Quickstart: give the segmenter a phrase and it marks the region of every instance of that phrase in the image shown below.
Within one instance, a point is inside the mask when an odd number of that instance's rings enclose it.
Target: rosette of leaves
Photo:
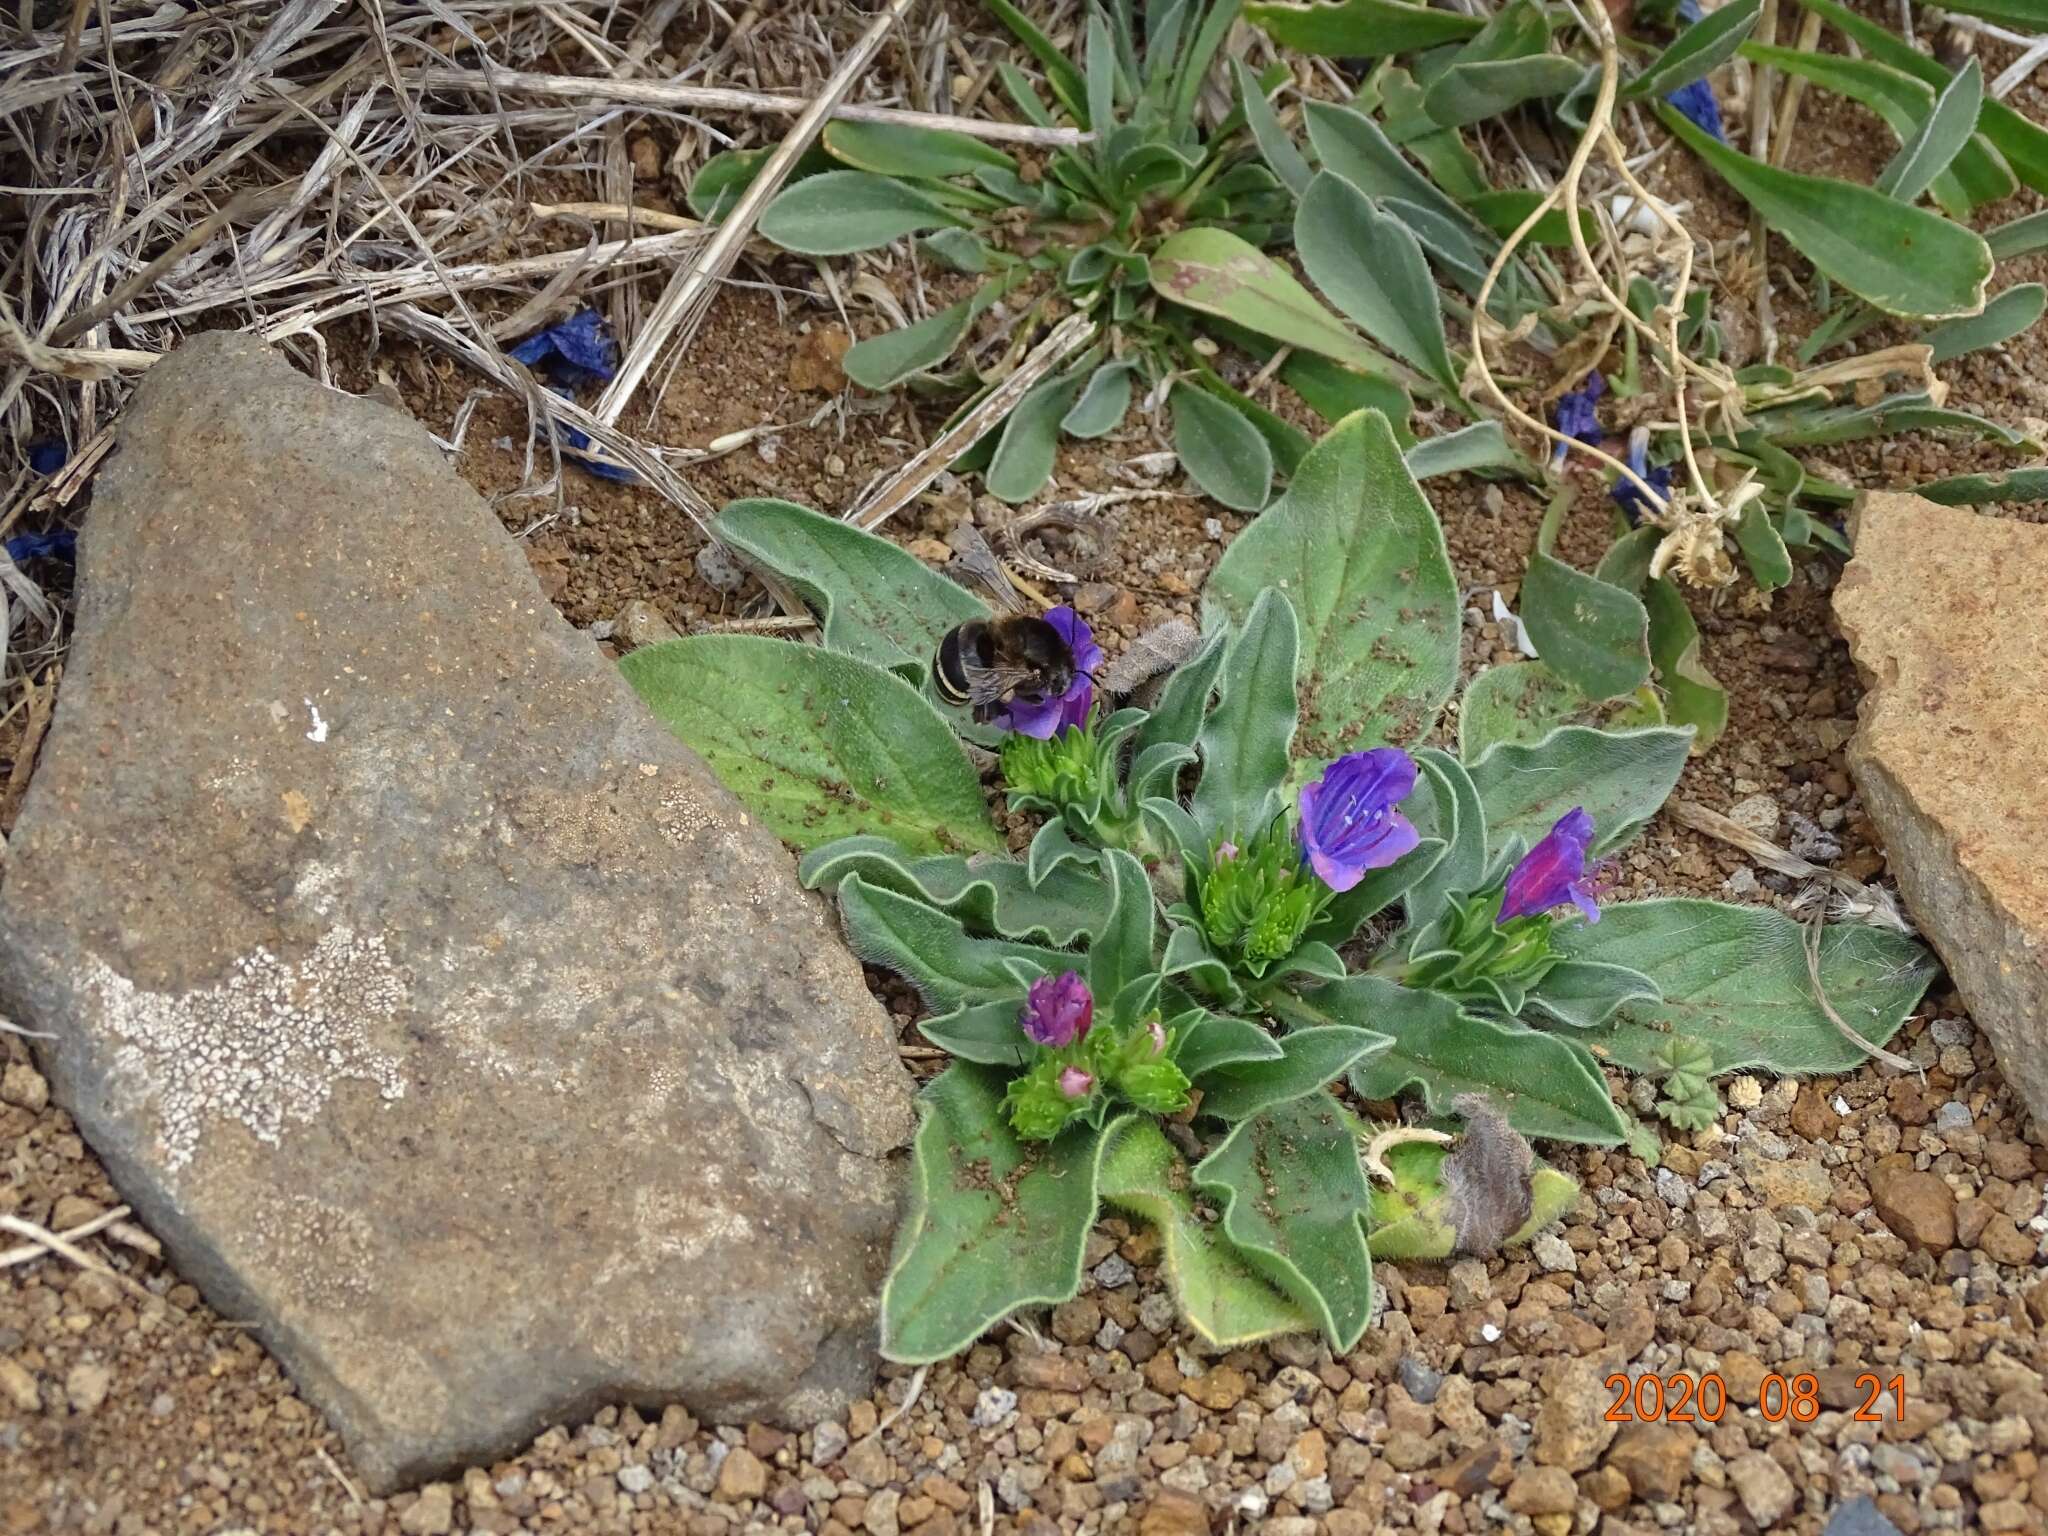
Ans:
[[[1238,0],[1123,0],[1087,8],[1080,64],[1071,61],[1008,0],[989,3],[1040,66],[1050,100],[1013,64],[997,66],[1005,93],[1028,122],[1088,130],[1088,141],[1029,161],[956,133],[895,125],[830,123],[819,151],[762,213],[760,233],[790,251],[812,255],[852,254],[915,236],[921,255],[974,281],[966,295],[910,325],[856,342],[842,360],[849,379],[873,390],[901,386],[966,397],[963,414],[1010,372],[1043,323],[1078,310],[1097,321],[1096,340],[1077,361],[1035,384],[963,459],[1002,500],[1024,501],[1051,475],[1058,437],[1097,438],[1117,428],[1136,398],[1167,409],[1180,462],[1208,495],[1239,511],[1258,510],[1309,447],[1303,432],[1228,384],[1211,361],[1223,340],[1263,358],[1289,347],[1280,376],[1328,421],[1369,403],[1405,423],[1413,391],[1463,413],[1461,371],[1446,342],[1441,307],[1416,236],[1335,182],[1318,188],[1303,156],[1287,143],[1265,93],[1289,76],[1280,64],[1261,80],[1236,62],[1237,105],[1219,118],[1203,111],[1203,88],[1239,9]],[[758,168],[758,151],[716,157],[701,170],[690,196],[702,214],[716,216]],[[1495,423],[1436,450],[1453,467],[1517,468],[1520,462]],[[1292,240],[1340,318],[1264,248]],[[1470,264],[1486,236],[1458,213],[1444,239]],[[1008,318],[994,344],[975,344],[976,323],[999,303]]]
[[[1083,958],[968,934],[963,927],[854,873],[841,877],[838,894],[849,937],[867,958],[910,974],[942,1015],[922,1027],[957,1057],[923,1092],[910,1205],[882,1301],[883,1352],[916,1362],[951,1355],[1018,1307],[1059,1303],[1078,1291],[1085,1240],[1105,1203],[1158,1228],[1168,1280],[1191,1327],[1224,1348],[1287,1332],[1322,1331],[1336,1353],[1353,1348],[1371,1318],[1373,1234],[1383,1227],[1391,1255],[1445,1257],[1460,1243],[1523,1241],[1573,1203],[1576,1185],[1524,1158],[1506,1177],[1490,1176],[1488,1208],[1505,1206],[1515,1217],[1491,1231],[1466,1212],[1476,1184],[1403,1146],[1386,1188],[1369,1186],[1359,1151],[1371,1129],[1322,1089],[1389,1043],[1373,1031],[1347,1025],[1297,1030],[1279,1039],[1189,1006],[1160,1028],[1166,1059],[1148,1058],[1145,1021],[1176,992],[1155,969],[1154,897],[1138,861],[1120,849],[1105,856],[1111,908]],[[1053,1096],[1056,1066],[1024,1038],[1019,1022],[1032,979],[1079,965],[1095,998],[1115,997],[1092,1061],[1134,1060],[1192,1091],[1191,1111],[1170,1138],[1139,1092],[1097,1091],[1053,1133],[1016,1111],[1021,1101]]]
[[[1163,681],[1150,711],[1127,707],[1067,741],[1092,769],[1027,791],[1045,818],[1024,859],[916,845],[878,818],[852,840],[808,841],[807,881],[829,886],[850,872],[970,959],[978,975],[1019,955],[1050,968],[1053,953],[1092,945],[1111,907],[1103,859],[1126,848],[1150,859],[1172,893],[1152,964],[1172,996],[1210,1016],[1180,1033],[1179,1053],[1197,1066],[1235,1066],[1274,1047],[1269,1028],[1361,1026],[1394,1041],[1353,1077],[1382,1100],[1413,1088],[1438,1112],[1464,1091],[1490,1092],[1527,1134],[1611,1144],[1628,1131],[1600,1075],[1607,1065],[1668,1079],[1667,1037],[1687,1036],[1713,1055],[1687,1069],[1707,1079],[1750,1066],[1797,1073],[1846,1067],[1860,1058],[1813,995],[1799,924],[1769,910],[1681,900],[1610,907],[1599,924],[1547,921],[1543,974],[1506,973],[1477,950],[1493,943],[1488,903],[1516,862],[1574,808],[1592,818],[1594,858],[1625,848],[1663,803],[1683,766],[1694,732],[1661,721],[1659,707],[1681,717],[1680,690],[1652,688],[1646,661],[1621,710],[1603,709],[1530,662],[1480,672],[1461,701],[1458,754],[1422,747],[1456,684],[1461,613],[1442,533],[1384,417],[1366,410],[1346,419],[1305,457],[1287,493],[1232,542],[1203,593],[1207,641]],[[1321,905],[1292,948],[1252,966],[1213,943],[1201,918],[1202,875],[1223,840],[1244,844],[1294,813],[1300,788],[1338,757],[1391,744],[1413,752],[1420,778],[1402,809],[1421,835],[1414,852]],[[922,676],[922,654],[973,600],[892,545],[785,503],[728,507],[720,532],[815,605],[828,646]],[[1865,1038],[1880,1044],[1896,1029],[1931,974],[1924,952],[1898,935],[1846,924],[1821,935],[1820,975],[1829,1003]],[[942,1013],[962,1001],[942,970],[918,969],[906,953],[894,962]],[[1625,586],[1599,584],[1643,609]]]

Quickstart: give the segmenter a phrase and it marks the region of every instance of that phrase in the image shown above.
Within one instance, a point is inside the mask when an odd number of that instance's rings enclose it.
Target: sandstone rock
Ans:
[[[717,1483],[717,1496],[725,1502],[734,1503],[760,1498],[765,1492],[767,1476],[765,1465],[744,1446],[736,1446],[726,1456],[720,1467]]]
[[[1605,1371],[1594,1361],[1574,1358],[1553,1369],[1546,1380],[1534,1423],[1533,1455],[1536,1462],[1578,1473],[1591,1467],[1615,1437],[1620,1425],[1605,1415],[1615,1395],[1604,1386]]]
[[[1560,1467],[1529,1467],[1516,1475],[1506,1492],[1506,1506],[1511,1511],[1535,1516],[1570,1512],[1576,1505],[1577,1488],[1570,1474]]]
[[[1872,1199],[1880,1219],[1895,1234],[1908,1243],[1934,1253],[1946,1252],[1954,1243],[1956,1234],[1955,1200],[1951,1191],[1940,1175],[1903,1168],[1879,1169],[1871,1178]]]
[[[1792,1508],[1796,1498],[1796,1491],[1786,1472],[1766,1454],[1752,1451],[1735,1458],[1728,1466],[1728,1475],[1744,1508],[1762,1531],[1776,1529],[1776,1523]]]
[[[2048,810],[2039,788],[2040,765],[2048,756],[2048,713],[2035,707],[2040,659],[2048,653],[2048,608],[2040,599],[2038,572],[2048,560],[2048,528],[1935,505],[1907,495],[1872,493],[1855,519],[1855,555],[1836,590],[1835,611],[1869,689],[1847,760],[1914,920],[1941,955],[1977,1023],[1987,1031],[2003,1071],[2038,1120],[2048,1122]]]
[[[224,1315],[249,1321],[341,1433],[378,1491],[497,1454],[607,1401],[680,1399],[705,1414],[814,1422],[869,1387],[874,1304],[896,1214],[894,1151],[912,1131],[911,1097],[883,1013],[782,850],[647,713],[610,664],[545,605],[519,547],[408,417],[322,389],[246,338],[204,336],[152,370],[131,404],[81,538],[78,631],[51,732],[11,842],[0,903],[0,1008],[58,1039],[40,1048],[41,1067],[130,1202]]]
[[[1609,1451],[1604,1464],[1622,1473],[1636,1498],[1666,1502],[1675,1501],[1690,1476],[1696,1434],[1684,1426],[1664,1423],[1638,1422],[1623,1427]]]

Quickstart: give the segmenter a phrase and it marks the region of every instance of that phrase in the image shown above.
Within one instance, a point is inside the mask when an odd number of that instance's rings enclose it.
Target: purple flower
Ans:
[[[1567,392],[1557,402],[1554,424],[1557,430],[1568,438],[1590,444],[1599,444],[1602,434],[1595,407],[1605,389],[1604,376],[1594,370],[1579,389]],[[1568,444],[1560,443],[1557,448],[1553,462],[1562,462],[1568,451]]]
[[[1394,808],[1414,790],[1418,770],[1412,759],[1398,748],[1385,747],[1347,755],[1330,764],[1321,778],[1301,788],[1299,837],[1304,855],[1318,877],[1335,892],[1345,892],[1357,885],[1367,870],[1388,866],[1415,848],[1421,839],[1415,828]]]
[[[1042,976],[1030,982],[1025,1005],[1018,1016],[1021,1029],[1036,1044],[1054,1049],[1063,1049],[1086,1034],[1093,1022],[1093,999],[1087,984],[1078,973],[1070,970],[1056,976]]]
[[[1086,1097],[1092,1090],[1095,1080],[1093,1075],[1080,1067],[1069,1065],[1059,1075],[1058,1084],[1061,1094],[1070,1101]]]
[[[1013,698],[989,721],[997,727],[1040,740],[1052,739],[1068,729],[1085,727],[1093,699],[1093,683],[1090,675],[1103,664],[1104,652],[1093,639],[1091,627],[1070,607],[1062,604],[1047,611],[1043,617],[1065,640],[1073,656],[1074,676],[1064,692],[1055,696],[1020,695]]]
[[[1518,863],[1508,877],[1498,921],[1547,912],[1566,903],[1575,904],[1589,922],[1599,922],[1599,912],[1585,861],[1594,836],[1594,821],[1583,808],[1574,808],[1556,822],[1550,832]]]
[[[1673,479],[1672,469],[1668,466],[1648,467],[1647,462],[1648,430],[1639,428],[1631,433],[1626,459],[1628,466],[1662,496],[1668,497]],[[1643,515],[1656,509],[1638,486],[1626,477],[1618,477],[1611,490],[1612,499],[1618,504],[1631,526],[1638,526]]]
[[[1709,80],[1703,77],[1666,94],[1665,100],[1695,125],[1715,139],[1725,143],[1726,139],[1720,107]]]

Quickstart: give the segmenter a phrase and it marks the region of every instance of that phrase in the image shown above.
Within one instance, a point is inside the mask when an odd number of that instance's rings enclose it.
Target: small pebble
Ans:
[[[1001,1386],[990,1386],[981,1391],[977,1400],[972,1421],[977,1428],[992,1428],[1004,1422],[1017,1408],[1017,1394]]]
[[[1130,1263],[1119,1254],[1113,1253],[1093,1270],[1095,1282],[1104,1289],[1116,1289],[1130,1283],[1135,1274]]]

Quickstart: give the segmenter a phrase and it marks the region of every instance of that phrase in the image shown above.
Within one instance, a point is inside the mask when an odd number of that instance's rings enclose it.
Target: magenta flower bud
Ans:
[[[1088,986],[1076,971],[1069,970],[1057,976],[1041,976],[1030,983],[1025,1004],[1019,1015],[1020,1028],[1035,1044],[1054,1049],[1064,1049],[1086,1034],[1093,1022],[1093,999]]]
[[[1305,858],[1325,884],[1340,894],[1354,888],[1368,870],[1389,866],[1419,845],[1419,832],[1394,808],[1415,789],[1417,766],[1404,751],[1388,747],[1346,755],[1331,763],[1321,778],[1302,787],[1299,797],[1299,838]]]
[[[1155,1057],[1162,1055],[1167,1047],[1167,1037],[1162,1021],[1154,1017],[1147,1026],[1147,1031],[1150,1037]]]
[[[1217,862],[1234,859],[1239,855],[1240,850],[1234,842],[1226,840],[1218,846],[1215,857]]]
[[[1060,1093],[1069,1100],[1077,1100],[1087,1097],[1094,1085],[1094,1075],[1079,1067],[1070,1065],[1062,1070],[1058,1082]]]
[[[1519,917],[1545,912],[1567,903],[1576,905],[1589,922],[1598,922],[1600,914],[1585,861],[1594,837],[1594,821],[1583,808],[1575,808],[1560,818],[1546,836],[1514,867],[1507,880],[1499,920],[1503,922]]]

